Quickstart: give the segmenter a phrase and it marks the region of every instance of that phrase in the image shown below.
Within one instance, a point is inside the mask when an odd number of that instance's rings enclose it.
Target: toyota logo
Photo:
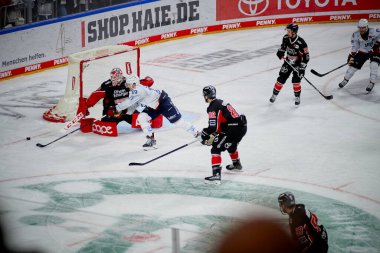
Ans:
[[[238,5],[239,11],[245,15],[250,16],[254,16],[262,14],[268,7],[269,3],[269,0],[244,0],[239,0],[239,4]],[[264,5],[263,1],[265,1],[265,7]]]

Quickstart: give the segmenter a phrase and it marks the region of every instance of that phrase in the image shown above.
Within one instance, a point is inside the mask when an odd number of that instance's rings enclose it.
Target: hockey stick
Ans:
[[[347,65],[349,63],[344,63],[346,64],[340,65],[340,66],[333,69],[325,73],[321,74],[316,71],[313,69],[311,69],[311,73],[312,73],[320,77],[322,77],[330,73],[343,67]]]
[[[327,100],[329,100],[333,99],[333,95],[325,95],[317,88],[304,76],[303,77],[317,92]],[[298,70],[293,67],[285,58],[284,60],[293,70],[294,71],[298,74],[299,74]]]
[[[192,144],[198,141],[197,139],[195,140],[190,142],[174,149],[153,159],[150,160],[142,163],[133,162],[129,163],[129,166],[142,166],[152,162],[161,158],[174,152],[179,150]]]
[[[36,146],[40,147],[42,147],[40,148],[45,147],[65,137],[79,130],[83,127],[86,127],[94,123],[91,121],[86,124],[62,136],[46,144],[37,143]],[[106,116],[105,114],[101,119],[105,118]]]
[[[76,129],[56,139],[46,144],[37,143],[36,146],[41,148],[44,147],[45,147],[65,137],[81,129],[81,127],[80,127]]]

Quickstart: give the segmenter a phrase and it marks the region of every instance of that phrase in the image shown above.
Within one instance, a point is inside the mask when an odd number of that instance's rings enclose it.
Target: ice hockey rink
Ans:
[[[248,120],[248,132],[238,149],[245,172],[235,173],[222,170],[222,185],[204,185],[203,177],[211,175],[210,147],[195,143],[144,166],[127,166],[131,162],[144,162],[192,141],[193,137],[165,121],[163,127],[156,131],[158,150],[143,151],[141,146],[146,141],[143,132],[135,129],[113,138],[78,131],[44,148],[36,147],[36,143],[45,144],[67,133],[63,124],[46,122],[42,118],[42,113],[55,104],[65,91],[67,66],[0,82],[0,112],[1,130],[0,189],[1,217],[9,245],[18,250],[37,249],[43,252],[102,252],[155,253],[173,252],[172,235],[179,231],[180,252],[208,252],[217,241],[230,227],[243,222],[250,217],[272,216],[285,226],[288,219],[278,210],[277,197],[282,191],[293,191],[297,202],[303,203],[318,215],[320,223],[326,227],[329,237],[330,252],[380,252],[380,83],[368,95],[365,89],[369,81],[369,66],[367,62],[343,90],[337,87],[346,70],[346,66],[320,78],[310,73],[311,69],[326,72],[344,63],[350,50],[350,36],[356,28],[356,23],[337,24],[300,25],[299,35],[308,43],[311,57],[305,77],[326,95],[334,94],[334,100],[326,100],[303,79],[302,83],[301,106],[295,108],[292,85],[289,79],[274,104],[268,102],[282,62],[274,55],[285,32],[283,27],[243,30],[203,35],[156,44],[141,48],[141,77],[148,75],[155,79],[154,87],[166,90],[185,118],[201,129],[207,125],[206,104],[201,96],[204,85],[215,85],[218,97],[230,102],[239,113],[244,113]],[[231,162],[228,153],[223,153],[223,167]],[[380,23],[371,23],[372,28]]]

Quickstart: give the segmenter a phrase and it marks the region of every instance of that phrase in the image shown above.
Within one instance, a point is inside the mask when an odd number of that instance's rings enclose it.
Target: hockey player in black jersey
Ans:
[[[210,85],[203,88],[203,95],[205,102],[209,104],[207,111],[209,119],[208,123],[208,127],[204,128],[201,135],[202,140],[201,143],[205,145],[212,146],[211,151],[212,176],[205,178],[205,182],[208,183],[220,184],[221,180],[221,168],[222,161],[221,152],[227,150],[232,160],[232,164],[226,166],[227,171],[228,170],[242,171],[242,166],[240,161],[237,147],[247,131],[247,121],[245,115],[239,115],[233,107],[228,103],[216,98],[216,88]]]
[[[271,104],[275,102],[277,96],[285,83],[290,76],[293,71],[292,81],[295,98],[295,104],[297,107],[300,103],[301,85],[301,80],[304,76],[306,67],[309,60],[309,56],[308,47],[304,39],[298,36],[298,25],[293,23],[286,25],[287,34],[283,37],[281,45],[277,52],[277,56],[281,61],[285,56],[285,61],[282,66],[278,76],[277,81],[274,86],[273,93],[270,99]],[[298,71],[294,71],[292,67],[287,63],[289,63]]]
[[[278,196],[278,201],[281,213],[289,215],[289,225],[290,231],[297,244],[297,251],[294,253],[324,253],[328,252],[328,238],[327,233],[323,225],[318,225],[318,220],[317,216],[306,208],[304,204],[296,204],[294,195],[290,192],[284,192]]]

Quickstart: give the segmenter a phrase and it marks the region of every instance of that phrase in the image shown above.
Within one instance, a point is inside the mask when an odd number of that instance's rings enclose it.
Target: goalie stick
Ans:
[[[64,129],[67,130],[69,129],[76,124],[80,122],[81,119],[85,117],[85,115],[81,112],[79,113],[78,113],[74,119],[67,123]]]
[[[198,141],[198,139],[195,140],[190,142],[174,149],[157,157],[150,160],[142,163],[134,162],[129,163],[129,166],[142,166],[152,162],[161,158],[174,152],[179,150],[192,144]]]
[[[339,66],[327,72],[322,74],[320,73],[319,73],[313,69],[311,69],[311,73],[320,77],[322,77],[330,73],[343,67],[347,65],[349,63],[345,63],[345,64]]]
[[[333,99],[333,95],[325,95],[316,87],[304,76],[303,77],[317,92],[323,97],[327,100],[329,100]],[[287,63],[288,63],[293,70],[294,71],[298,74],[299,74],[298,70],[291,65],[286,59],[283,60]]]

